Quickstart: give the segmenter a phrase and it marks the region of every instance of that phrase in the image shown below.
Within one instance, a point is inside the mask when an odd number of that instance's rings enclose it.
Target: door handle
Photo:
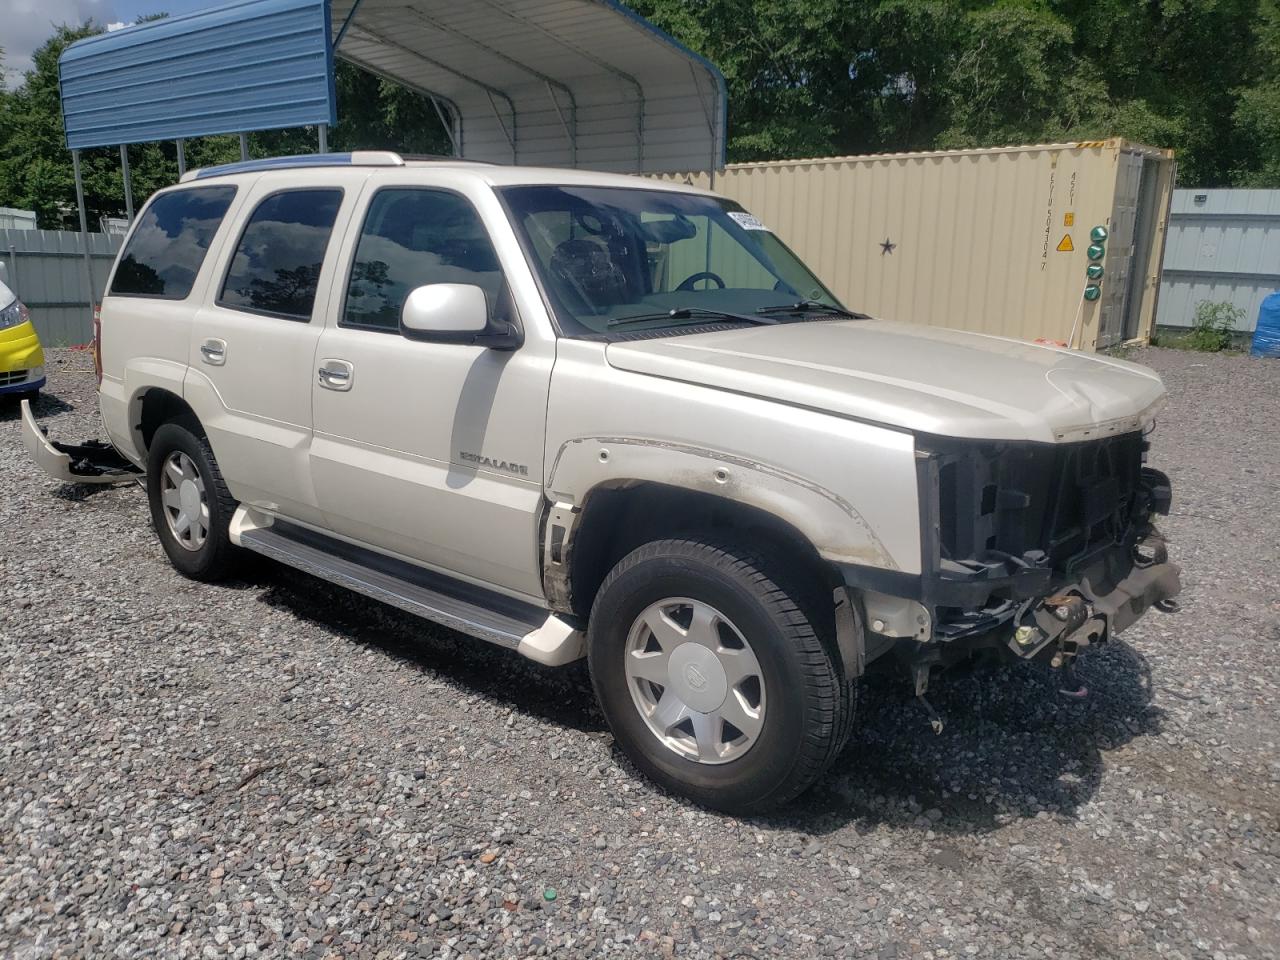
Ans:
[[[337,391],[349,391],[352,385],[354,370],[353,365],[345,360],[335,359],[327,359],[322,361],[318,371],[318,382],[321,387]]]
[[[204,363],[211,365],[225,365],[227,343],[223,340],[218,338],[208,338],[199,347]]]

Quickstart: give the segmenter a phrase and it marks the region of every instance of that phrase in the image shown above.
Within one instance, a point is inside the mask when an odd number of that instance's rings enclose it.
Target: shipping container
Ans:
[[[743,204],[801,256],[848,307],[887,319],[951,327],[1018,338],[1066,342],[1076,329],[1074,344],[1088,351],[1149,338],[1159,289],[1160,267],[1175,169],[1172,151],[1112,140],[955,151],[828,158],[730,165],[722,171],[664,177],[710,188]],[[1085,299],[1093,227],[1107,229],[1100,262],[1103,269],[1098,300]]]

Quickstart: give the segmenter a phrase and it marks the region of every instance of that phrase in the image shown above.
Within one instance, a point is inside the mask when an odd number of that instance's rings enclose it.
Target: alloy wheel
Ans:
[[[193,552],[201,549],[207,539],[210,521],[210,511],[204,481],[191,457],[177,449],[166,458],[161,475],[161,500],[170,532],[179,545]]]
[[[722,613],[699,599],[667,598],[647,607],[634,621],[625,646],[625,675],[634,705],[658,740],[681,757],[705,764],[722,764],[739,758],[753,746],[763,729],[766,705],[765,682],[759,662],[742,632]]]

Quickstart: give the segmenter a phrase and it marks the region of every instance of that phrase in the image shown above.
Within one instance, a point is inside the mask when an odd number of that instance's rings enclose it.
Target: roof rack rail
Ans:
[[[333,153],[275,157],[236,162],[187,171],[179,180],[184,183],[195,180],[242,173],[249,173],[281,169],[333,166],[404,166],[405,161],[399,154],[388,151],[355,151],[347,153]]]
[[[433,162],[457,164],[494,166],[502,164],[491,161],[466,158],[453,155],[439,154],[401,154],[402,159],[406,161],[425,162]]]

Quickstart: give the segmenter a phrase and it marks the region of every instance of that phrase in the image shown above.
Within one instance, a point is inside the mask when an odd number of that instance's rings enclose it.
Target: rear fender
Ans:
[[[149,390],[159,388],[180,397],[184,396],[184,383],[187,369],[186,364],[150,357],[137,357],[129,360],[123,371],[124,375],[121,379],[104,375],[99,388],[99,400],[102,422],[111,443],[125,456],[138,465],[145,461],[146,451],[141,432],[142,410],[143,399]]]

